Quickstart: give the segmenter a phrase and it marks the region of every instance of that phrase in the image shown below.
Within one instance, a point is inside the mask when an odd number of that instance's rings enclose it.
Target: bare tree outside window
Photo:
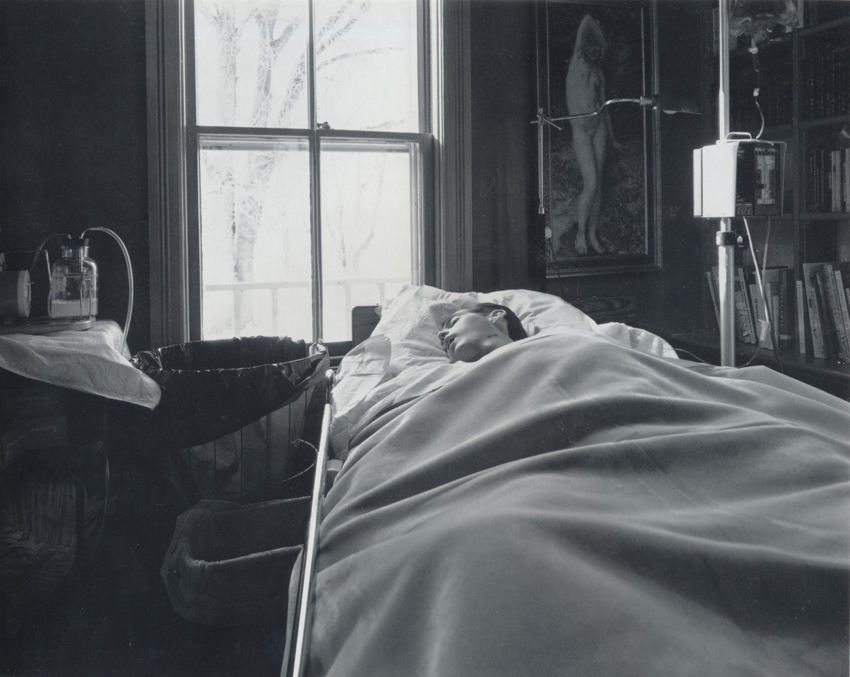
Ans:
[[[200,163],[202,251],[205,337],[262,333],[310,333],[310,222],[308,145],[290,137],[246,136],[242,144],[202,133]],[[195,5],[195,44],[198,126],[303,130],[307,127],[307,2],[263,0],[199,0]],[[315,43],[317,111],[322,121],[326,119],[334,129],[418,131],[416,17],[406,0],[317,2]],[[358,302],[357,280],[384,278],[397,286],[411,275],[410,173],[399,167],[397,147],[386,151],[322,142],[328,153],[327,177],[322,160],[323,267],[326,283],[338,283],[346,290],[338,305]],[[359,163],[333,161],[333,156],[351,154],[363,156]],[[388,265],[374,267],[376,248]],[[286,316],[286,326],[273,326],[280,315]]]

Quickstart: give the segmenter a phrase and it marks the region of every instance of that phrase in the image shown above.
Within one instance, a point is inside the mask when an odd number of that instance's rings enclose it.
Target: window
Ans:
[[[320,304],[323,312],[317,334],[330,341],[350,340],[351,307],[382,302],[403,284],[420,282],[421,220],[421,155],[417,141],[366,139],[320,139],[321,232],[319,265],[315,267],[311,226],[309,142],[306,138],[290,137],[258,139],[201,135],[199,160],[202,320],[203,338],[286,333],[300,338],[313,335],[314,311]],[[321,304],[317,301],[313,281],[321,279]]]
[[[469,287],[468,189],[464,136],[468,120],[467,2],[434,0],[147,0],[152,343],[160,345],[199,338],[268,334],[337,341],[350,339],[350,307],[383,302],[407,282],[433,284],[458,291]]]
[[[190,181],[197,179],[200,326],[202,338],[283,333],[335,341],[350,340],[350,315],[352,306],[379,303],[406,283],[421,283],[423,147],[431,142],[422,105],[426,93],[421,6],[406,0],[384,0],[373,3],[327,0],[193,0],[187,23],[187,81],[194,79],[194,90],[187,89],[188,148],[196,147],[188,163]]]

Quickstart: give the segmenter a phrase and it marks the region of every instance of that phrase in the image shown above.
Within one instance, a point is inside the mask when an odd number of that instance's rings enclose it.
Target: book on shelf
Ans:
[[[735,335],[738,342],[749,344],[755,344],[755,336],[751,313],[747,298],[743,294],[743,286],[737,273],[734,278],[733,297],[735,312]],[[718,324],[720,327],[719,294],[720,286],[718,276],[718,267],[714,267],[706,275],[712,299],[715,304],[715,313]]]
[[[744,323],[749,325],[752,336],[752,341],[743,340],[746,343],[751,343],[754,345],[759,343],[759,331],[760,327],[759,320],[764,320],[764,308],[761,308],[761,316],[759,313],[758,292],[752,282],[747,276],[746,271],[742,268],[738,268],[735,272],[735,280],[736,290],[740,288],[743,305],[747,310],[747,318]],[[745,337],[749,335],[747,332],[743,332]]]
[[[840,302],[839,291],[840,286],[836,285],[835,274],[835,263],[823,263],[818,269],[818,279],[824,291],[825,303],[829,317],[828,323],[833,334],[836,348],[836,357],[843,361],[850,355],[850,335],[844,321]]]
[[[772,283],[763,283],[764,299],[760,293],[757,284],[754,283],[750,285],[750,297],[753,317],[758,339],[757,343],[762,347],[769,349],[773,349],[773,336],[776,316],[773,301],[773,287]],[[769,322],[771,317],[774,322]]]
[[[716,321],[719,328],[720,325],[720,316],[719,299],[714,272],[710,270],[705,273],[710,296],[711,297]]]
[[[736,273],[734,281],[734,295],[737,323],[740,329],[740,333],[739,340],[743,343],[754,345],[757,344],[758,339],[757,326],[754,320],[752,301],[750,297],[747,283],[738,270]]]
[[[806,204],[806,210],[812,212],[847,213],[850,209],[850,148],[816,148],[809,152],[807,163],[806,180],[807,197]]]
[[[736,283],[736,290],[734,293],[736,317],[736,338],[742,343],[756,345],[756,337],[754,330],[748,305],[738,285]]]
[[[798,352],[802,355],[812,353],[809,322],[808,318],[806,296],[803,280],[796,280],[795,284],[796,292],[796,308],[797,338]]]
[[[845,274],[840,263],[819,262],[821,263],[803,263],[803,269],[807,294],[814,356],[834,360],[845,361],[850,353],[850,312],[845,314],[844,310],[850,310],[850,301],[847,297],[847,288],[844,280]]]
[[[754,274],[750,275],[750,271],[740,267],[737,274],[742,283],[742,290],[748,306],[756,340],[753,342],[761,346],[772,349],[773,345],[771,334],[763,330],[768,322],[768,310],[763,300]],[[770,288],[764,283],[765,298],[770,302]],[[769,308],[772,317],[773,307]]]
[[[813,276],[813,272],[811,268],[808,264],[803,264],[803,270],[807,310],[812,348],[812,355],[816,358],[825,358],[825,347],[820,320],[820,312],[818,306],[818,298],[815,293],[816,287],[816,280]]]
[[[797,343],[796,334],[796,298],[795,277],[793,269],[783,266],[769,267],[761,271],[762,277],[763,297],[758,285],[754,266],[747,266],[740,269],[739,273],[748,283],[754,321],[758,329],[760,323],[770,322],[770,331],[761,335],[760,346],[773,349],[775,339],[780,350],[792,351]]]
[[[819,316],[823,342],[824,346],[824,357],[830,360],[843,359],[843,352],[840,348],[840,342],[838,338],[837,331],[830,309],[827,305],[826,289],[824,287],[823,280],[821,276],[816,275],[814,282],[814,289]]]
[[[850,103],[850,87],[848,83],[848,46],[835,43],[832,38],[825,37],[813,40],[811,49],[807,50],[806,60],[803,66],[803,83],[804,87],[802,108],[805,119],[829,118],[845,114]]]
[[[836,212],[841,211],[840,189],[838,189],[838,182],[837,178],[840,174],[839,166],[836,161],[838,152],[837,150],[830,150],[830,171],[829,175],[830,197],[830,212]]]
[[[848,173],[848,159],[850,159],[850,149],[835,149],[830,151],[830,168],[831,168],[829,180],[831,200],[830,198],[830,206],[832,212],[848,212],[848,196],[845,192],[845,187],[846,177]]]
[[[770,267],[762,271],[764,296],[760,290],[753,266],[742,266],[737,269],[734,279],[735,328],[737,340],[742,344],[757,345],[773,349],[775,339],[780,350],[793,351],[799,342],[797,286],[793,269],[784,266]],[[718,268],[714,267],[705,274],[718,325],[720,321]],[[771,325],[771,331],[762,331],[769,318]],[[800,288],[801,295],[805,288]]]
[[[816,148],[809,153],[807,163],[806,183],[807,193],[806,210],[812,212],[847,213],[850,209],[850,148]]]
[[[797,344],[796,325],[796,283],[794,270],[790,268],[781,268],[778,273],[778,280],[776,284],[777,314],[777,336],[780,350],[792,352]]]
[[[844,325],[844,334],[847,340],[845,344],[845,350],[844,355],[850,358],[850,262],[845,262],[829,264],[835,279],[835,295],[841,320]]]
[[[846,212],[850,211],[850,148],[844,148],[844,181],[842,184],[841,189],[844,196],[844,211]]]

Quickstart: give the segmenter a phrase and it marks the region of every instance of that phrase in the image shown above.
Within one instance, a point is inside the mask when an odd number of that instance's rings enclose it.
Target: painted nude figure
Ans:
[[[578,218],[575,248],[578,254],[586,254],[589,247],[597,253],[605,253],[605,248],[597,239],[597,228],[601,205],[602,188],[601,183],[608,140],[619,150],[625,148],[614,140],[608,109],[599,115],[570,121],[572,129],[573,145],[583,183],[577,206]],[[566,99],[569,115],[591,113],[598,110],[606,100],[604,76],[602,66],[607,44],[599,25],[590,15],[585,15],[578,28],[576,42],[566,75]]]

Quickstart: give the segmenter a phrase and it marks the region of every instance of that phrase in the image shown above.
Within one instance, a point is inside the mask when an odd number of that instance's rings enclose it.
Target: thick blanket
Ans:
[[[388,675],[458,677],[469,675],[754,676],[848,675],[848,570],[850,559],[850,405],[763,368],[733,370],[673,360],[620,347],[600,336],[563,334],[537,337],[497,350],[439,388],[413,399],[397,401],[358,432],[343,471],[327,496],[321,529],[308,674],[347,677]]]

